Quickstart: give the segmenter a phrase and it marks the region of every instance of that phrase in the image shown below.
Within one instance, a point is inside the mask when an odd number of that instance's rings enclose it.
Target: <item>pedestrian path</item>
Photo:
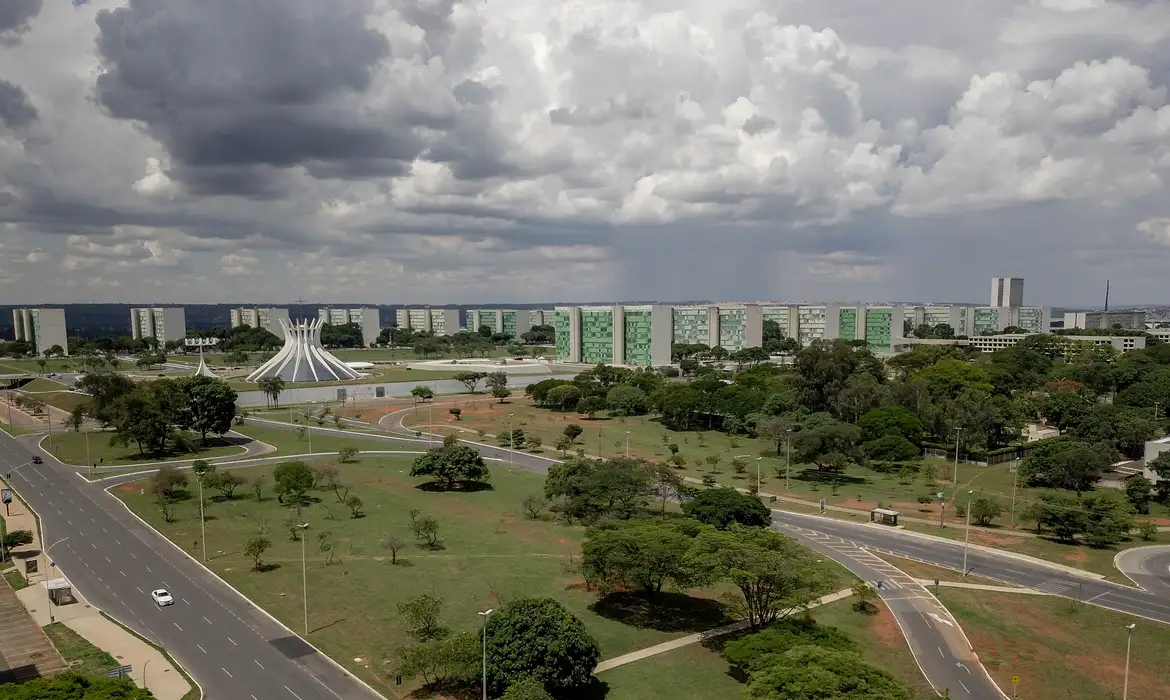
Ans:
[[[1047,592],[1031,588],[1012,586],[1007,586],[953,581],[922,579],[916,579],[916,582],[925,587],[930,586],[935,586],[984,591],[995,592],[1001,592],[1028,595],[1050,595]]]
[[[607,660],[600,662],[595,669],[594,673],[599,673],[647,658],[668,652],[673,650],[745,629],[747,624],[744,620],[732,624],[678,638]],[[813,602],[809,609],[849,597],[853,594],[851,589],[844,589],[826,595]]]

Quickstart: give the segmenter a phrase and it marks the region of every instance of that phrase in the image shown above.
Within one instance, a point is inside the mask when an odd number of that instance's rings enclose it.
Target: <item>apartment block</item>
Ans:
[[[996,277],[991,280],[991,294],[989,306],[994,307],[1018,307],[1023,306],[1024,284],[1024,278],[1010,278]]]
[[[146,307],[130,309],[131,334],[134,339],[154,338],[160,343],[175,341],[180,341],[186,338],[185,309],[181,307]]]
[[[466,311],[467,322],[466,329],[475,333],[480,328],[485,326],[495,333],[508,334],[516,338],[529,331],[533,327],[550,323],[553,312],[537,309],[532,310],[526,309],[519,310],[503,309],[470,309]]]
[[[672,335],[676,344],[703,344],[713,347],[719,346],[731,352],[748,347],[760,347],[763,341],[762,331],[763,315],[762,307],[757,304],[730,304],[726,305],[696,305],[671,307]]]
[[[428,307],[405,307],[397,310],[396,315],[397,327],[401,329],[410,329],[416,332],[429,332],[437,336],[454,335],[461,330],[459,309],[436,309]],[[471,321],[469,315],[469,327]]]
[[[1112,312],[1065,312],[1064,317],[1064,329],[1110,329],[1114,328],[1131,329],[1144,329],[1146,322],[1146,311],[1116,311]]]
[[[663,366],[671,364],[671,348],[673,343],[671,307],[664,305],[575,306],[557,307],[552,314],[558,361],[591,364],[613,364],[635,366]]]
[[[353,323],[359,326],[362,332],[362,345],[368,347],[375,343],[381,331],[380,322],[380,315],[378,309],[366,307],[358,308],[325,308],[319,309],[319,319],[325,323],[334,326],[345,325],[349,323]]]
[[[230,310],[230,319],[231,327],[246,326],[254,328],[263,328],[283,340],[285,336],[283,328],[280,322],[283,318],[286,323],[290,321],[288,308],[236,308]]]
[[[56,345],[61,347],[65,355],[68,355],[67,329],[64,309],[44,308],[13,309],[13,320],[15,335],[15,340],[33,343],[37,356],[43,356],[46,350]]]

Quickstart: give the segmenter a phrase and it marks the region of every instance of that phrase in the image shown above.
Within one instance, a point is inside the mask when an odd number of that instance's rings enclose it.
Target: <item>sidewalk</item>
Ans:
[[[721,636],[744,629],[747,625],[745,621],[735,623],[682,637],[632,652],[600,662],[595,669],[594,673],[599,673],[637,661],[709,639]],[[809,605],[809,609],[850,597],[852,593],[852,589],[845,589],[825,595]]]
[[[143,687],[143,669],[148,671],[147,686],[159,700],[180,700],[190,689],[190,684],[159,651],[100,614],[98,609],[91,605],[75,588],[72,592],[78,603],[70,605],[53,607],[54,620],[65,624],[91,643],[107,652],[123,665],[132,665],[132,678],[139,687]],[[29,586],[16,592],[16,596],[39,626],[43,627],[49,624],[47,591],[44,586],[46,574],[50,569],[35,519],[22,502],[14,498],[10,506],[10,516],[5,518],[8,531],[30,530],[34,536],[31,544],[13,549],[14,558],[22,574],[25,570],[24,559],[38,558],[38,572],[28,577]],[[34,557],[21,557],[22,553],[31,554],[35,551]]]
[[[996,592],[1003,592],[1030,595],[1050,595],[1049,593],[1031,588],[985,584],[978,584],[965,582],[938,580],[937,585],[941,587],[948,587],[973,590]],[[915,582],[925,587],[935,586],[937,581],[928,579],[914,579]]]

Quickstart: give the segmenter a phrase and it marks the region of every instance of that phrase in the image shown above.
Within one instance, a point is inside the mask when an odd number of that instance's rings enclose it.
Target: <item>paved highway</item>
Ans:
[[[41,451],[45,464],[32,465],[30,449],[0,432],[0,471],[11,472],[10,484],[41,518],[44,540],[55,564],[92,603],[169,651],[199,682],[207,700],[369,700],[378,697],[206,570],[175,549],[166,539],[141,523],[99,485],[86,483],[71,469]],[[160,610],[150,599],[149,591],[160,586],[169,590],[177,604]]]

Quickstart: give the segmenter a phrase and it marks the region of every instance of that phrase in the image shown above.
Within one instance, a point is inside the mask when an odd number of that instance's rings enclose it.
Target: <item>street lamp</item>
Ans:
[[[968,501],[966,511],[966,524],[964,540],[963,561],[963,576],[966,577],[967,573],[968,551],[969,532],[970,526],[972,498],[973,490],[968,490]]]
[[[206,545],[206,536],[204,512],[204,503],[202,489],[202,483],[205,474],[210,470],[211,466],[202,460],[198,460],[193,466],[193,471],[196,475],[197,479],[199,498],[202,545],[202,555],[203,561],[207,562]]]
[[[757,463],[756,478],[756,490],[757,496],[760,492],[761,480],[761,476],[760,472],[761,468],[761,462],[763,458],[762,456],[756,458]]]
[[[1128,677],[1130,661],[1130,653],[1131,649],[1132,633],[1136,626],[1136,623],[1131,623],[1126,625],[1127,633],[1127,647],[1125,667],[1123,687],[1123,693],[1122,700],[1127,700],[1128,686]]]
[[[303,607],[305,636],[309,636],[309,623],[307,601],[307,573],[305,549],[305,543],[306,531],[309,525],[307,522],[296,525],[301,531],[302,568],[303,590]]]
[[[485,611],[476,613],[482,618],[483,622],[482,628],[483,644],[482,669],[483,667],[482,684],[482,700],[487,700],[487,680],[486,657],[486,626],[488,618],[494,611],[492,608]]]
[[[629,443],[631,431],[625,431],[626,439],[625,452],[625,456],[628,460],[629,456]]]
[[[509,433],[509,465],[510,469],[514,469],[514,434],[513,423],[514,413],[509,413],[508,429]]]
[[[68,536],[58,540],[44,549],[44,553],[46,556],[46,565],[47,563],[45,584],[47,608],[49,616],[49,621],[51,625],[54,621],[52,602],[49,593],[48,583],[50,579],[50,572],[54,565],[49,556],[49,553],[52,548],[70,538]]]

